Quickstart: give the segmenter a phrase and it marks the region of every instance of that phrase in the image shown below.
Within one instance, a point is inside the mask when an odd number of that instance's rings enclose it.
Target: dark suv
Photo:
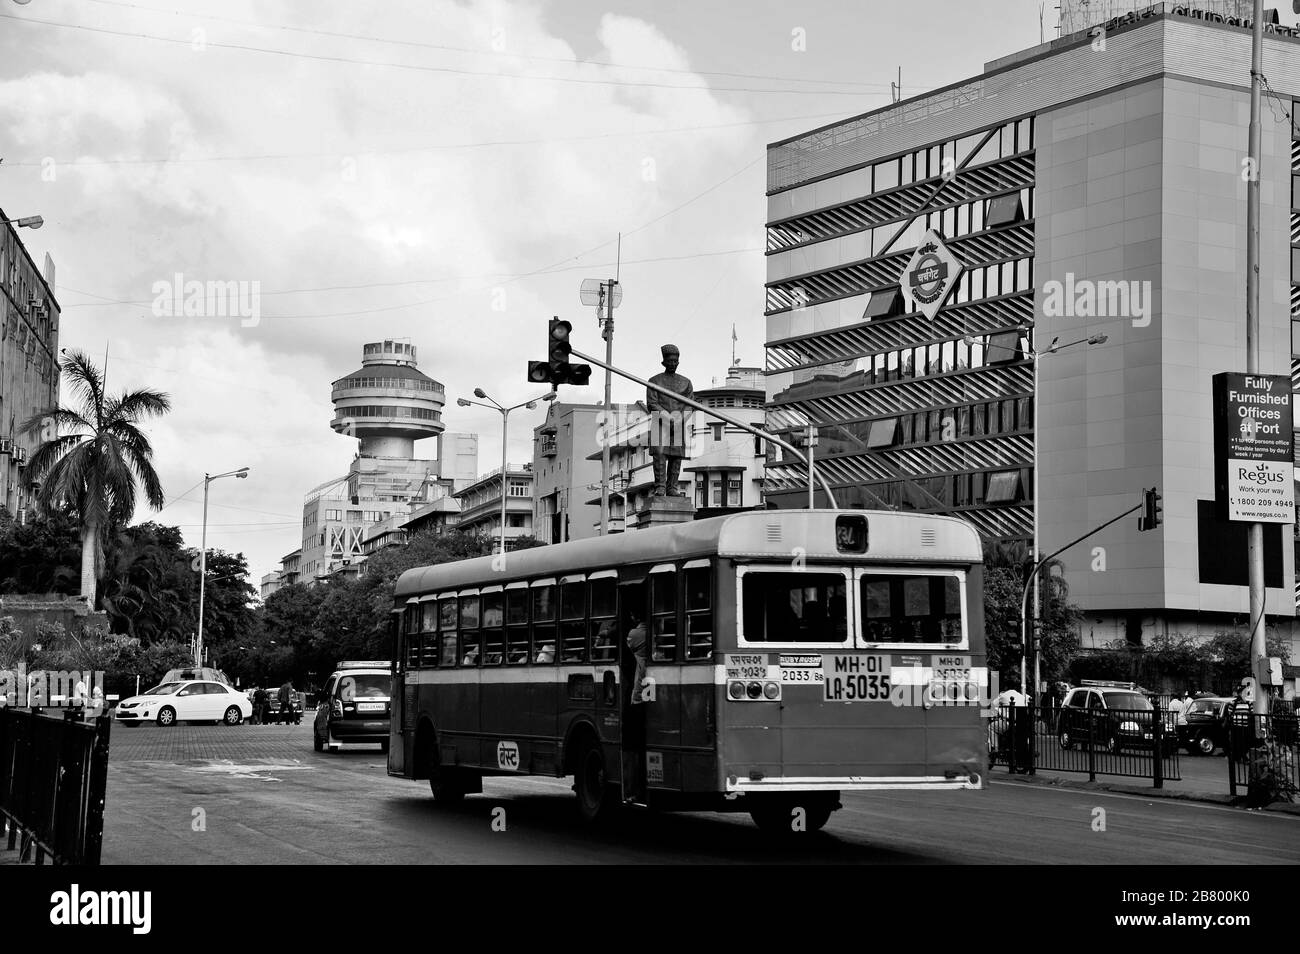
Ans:
[[[391,708],[391,671],[387,662],[372,662],[340,663],[338,670],[329,677],[318,705],[313,727],[314,747],[316,751],[338,751],[340,743],[379,743],[382,752],[388,752]]]
[[[1226,748],[1226,738],[1227,728],[1224,721],[1225,707],[1233,701],[1225,697],[1202,697],[1189,702],[1181,714],[1177,731],[1178,743],[1191,754],[1210,755],[1218,748]]]
[[[1063,749],[1069,749],[1077,745],[1098,744],[1114,754],[1125,748],[1151,748],[1154,743],[1153,723],[1154,709],[1149,699],[1136,689],[1099,686],[1087,686],[1071,689],[1064,701],[1057,722],[1058,742]],[[1172,733],[1167,732],[1164,744],[1165,753],[1173,749],[1176,740]]]

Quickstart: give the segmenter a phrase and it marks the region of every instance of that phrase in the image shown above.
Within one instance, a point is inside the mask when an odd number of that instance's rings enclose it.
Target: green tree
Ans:
[[[76,522],[61,514],[50,514],[22,525],[15,522],[4,507],[0,507],[0,592],[40,594],[57,593],[72,595],[78,592],[78,572],[81,556],[79,533]]]
[[[35,414],[21,425],[24,433],[41,435],[42,443],[32,455],[28,470],[40,484],[37,500],[44,511],[66,510],[75,513],[80,525],[81,551],[80,593],[92,608],[97,607],[97,583],[102,560],[102,534],[129,522],[135,511],[138,483],[148,504],[156,510],[164,505],[163,489],[152,462],[153,450],[138,422],[170,411],[171,401],[165,393],[144,388],[112,397],[106,394],[103,375],[84,352],[68,351],[61,365],[62,373],[80,407],[74,408],[57,407]]]
[[[1021,628],[1023,587],[1034,567],[1031,548],[1019,541],[986,543],[984,555],[984,590],[985,636],[990,668],[998,671],[1004,685],[1019,684],[1019,669],[1022,650]],[[1069,602],[1063,563],[1053,560],[1039,571],[1038,649],[1040,654],[1039,667],[1041,677],[1048,682],[1064,678],[1079,647],[1077,631],[1082,615],[1077,605]],[[1027,666],[1032,667],[1032,655],[1027,654]]]

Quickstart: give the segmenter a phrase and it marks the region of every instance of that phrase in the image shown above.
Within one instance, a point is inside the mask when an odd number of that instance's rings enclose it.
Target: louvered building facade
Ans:
[[[768,426],[791,436],[810,423],[818,425],[817,467],[833,486],[840,506],[907,508],[964,516],[988,539],[1034,541],[1049,553],[1138,502],[1145,487],[1161,488],[1165,520],[1156,532],[1138,533],[1136,515],[1063,556],[1072,599],[1085,608],[1084,645],[1177,632],[1208,633],[1235,626],[1247,609],[1244,562],[1234,564],[1238,529],[1214,516],[1211,375],[1245,368],[1245,158],[1249,99],[1250,30],[1162,4],[993,62],[976,78],[769,146],[766,309]],[[1290,318],[1300,319],[1300,248],[1290,175],[1300,167],[1287,113],[1300,93],[1300,39],[1271,29],[1265,40],[1265,73],[1280,98],[1263,116],[1262,372],[1282,375],[1294,367]],[[907,265],[932,229],[962,267],[953,288],[932,318],[909,305]],[[1295,618],[1293,529],[1268,530],[1268,614]],[[768,461],[766,499],[780,508],[807,504],[805,465],[779,456]]]

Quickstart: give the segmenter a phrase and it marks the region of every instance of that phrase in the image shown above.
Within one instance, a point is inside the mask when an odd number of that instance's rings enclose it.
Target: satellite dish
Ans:
[[[584,279],[580,286],[580,302],[585,305],[596,306],[602,305],[606,286],[612,283],[596,279]],[[612,294],[613,304],[617,307],[622,303],[622,285],[614,280]]]

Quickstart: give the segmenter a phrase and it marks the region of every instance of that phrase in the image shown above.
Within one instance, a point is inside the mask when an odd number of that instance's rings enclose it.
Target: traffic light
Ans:
[[[571,353],[571,346],[569,342],[572,326],[570,322],[553,317],[549,323],[548,346],[548,358],[550,379],[553,384],[566,383],[569,370],[569,357]]]
[[[569,341],[572,326],[570,322],[553,317],[549,322],[546,361],[529,361],[528,366],[528,382],[533,383],[549,383],[553,386],[561,384],[587,385],[591,375],[591,366],[584,364],[574,365],[569,363],[571,348]]]
[[[1157,528],[1162,522],[1161,516],[1162,512],[1161,497],[1156,488],[1144,490],[1144,502],[1142,515],[1139,519],[1139,531],[1145,531]]]

